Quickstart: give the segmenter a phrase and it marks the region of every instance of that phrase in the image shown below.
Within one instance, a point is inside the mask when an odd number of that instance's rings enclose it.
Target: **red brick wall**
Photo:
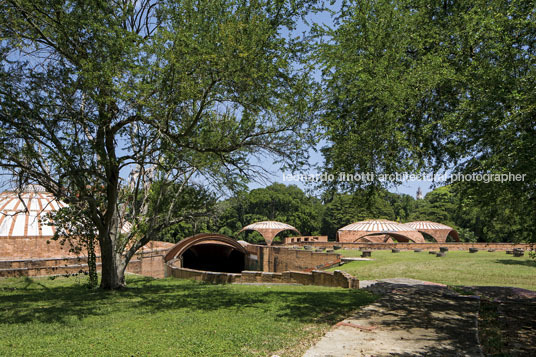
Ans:
[[[70,257],[57,257],[12,259],[0,259],[0,277],[33,276],[61,275],[70,274],[74,274],[88,271],[87,261],[87,257],[83,256],[72,256]],[[126,270],[128,272],[156,278],[161,278],[165,277],[166,271],[164,257],[168,250],[165,248],[154,248],[168,245],[163,242],[154,242],[137,253],[131,260]],[[100,257],[97,257],[97,270],[100,270]]]
[[[338,264],[342,261],[340,255],[335,253],[329,253],[315,252],[303,250],[290,249],[286,247],[276,247],[252,245],[248,245],[245,250],[257,257],[257,267],[250,265],[249,269],[254,270],[259,270],[267,272],[279,272],[295,270],[302,271],[310,271],[330,267]]]
[[[13,259],[33,259],[48,258],[71,257],[77,257],[76,254],[69,252],[70,244],[61,245],[60,242],[52,240],[50,237],[12,237],[10,238],[0,238],[0,260]],[[175,245],[172,243],[156,241],[152,241],[142,248],[142,250],[167,249]],[[82,255],[87,254],[83,250]],[[99,254],[97,246],[96,252]]]
[[[514,248],[521,248],[527,250],[531,249],[530,244],[522,243],[517,244],[515,243],[463,243],[457,242],[435,243],[430,242],[424,243],[357,243],[335,242],[310,242],[305,244],[299,243],[295,243],[291,246],[297,246],[310,245],[316,248],[331,248],[334,246],[340,246],[345,249],[367,249],[376,250],[397,248],[403,250],[423,249],[426,250],[438,250],[439,248],[444,246],[449,248],[449,250],[467,250],[470,248],[476,248],[484,250],[490,249],[503,250],[510,250]]]
[[[328,241],[328,236],[296,236],[294,237],[287,237],[283,240],[285,244],[289,243],[298,242],[309,242],[313,241],[326,242]]]
[[[11,238],[0,238],[0,259],[33,259],[44,258],[67,257],[77,257],[74,253],[69,252],[70,245],[67,243],[64,247],[57,241],[53,241],[49,238],[37,237],[13,237]]]
[[[244,271],[240,274],[209,272],[178,267],[168,264],[168,275],[178,278],[224,284],[227,283],[265,283],[315,285],[322,286],[359,289],[359,280],[346,272],[338,271],[331,272],[319,271],[305,272],[287,271],[279,273],[271,272],[249,271]]]

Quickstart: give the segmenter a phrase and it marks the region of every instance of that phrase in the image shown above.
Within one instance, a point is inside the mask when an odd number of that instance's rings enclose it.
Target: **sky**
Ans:
[[[265,187],[272,183],[282,183],[288,185],[296,185],[302,189],[306,189],[312,187],[307,182],[297,180],[296,176],[292,177],[292,173],[283,171],[280,165],[275,164],[270,158],[263,158],[262,159],[254,160],[253,164],[262,166],[268,172],[266,180],[251,181],[247,188],[252,189]],[[399,194],[408,194],[415,198],[418,188],[421,188],[423,195],[431,191],[433,182],[420,180],[407,180],[396,186],[392,187],[388,187],[388,191]],[[322,169],[324,160],[321,153],[312,149],[309,150],[310,158],[309,162],[311,165],[318,164],[319,169],[311,170],[304,169],[296,174],[309,175],[320,175],[323,173]],[[318,149],[324,144],[320,143],[317,148]]]

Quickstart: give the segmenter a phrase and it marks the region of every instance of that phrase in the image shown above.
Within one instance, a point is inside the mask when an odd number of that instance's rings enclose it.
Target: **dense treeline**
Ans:
[[[470,196],[466,196],[460,188],[454,185],[439,187],[430,192],[421,200],[416,200],[411,195],[393,193],[386,190],[368,191],[358,191],[354,193],[336,193],[319,198],[307,194],[296,186],[276,183],[264,188],[254,189],[248,192],[239,192],[229,199],[217,201],[203,193],[208,202],[197,210],[198,215],[189,215],[180,223],[165,231],[160,239],[175,241],[197,233],[206,232],[217,232],[254,242],[261,242],[262,238],[256,233],[243,233],[237,235],[241,228],[256,221],[275,220],[293,225],[304,235],[326,235],[334,241],[338,229],[353,222],[369,219],[386,219],[401,222],[428,220],[445,224],[457,229],[463,241],[499,242],[515,242],[524,241],[527,235],[516,221],[508,221],[508,215],[491,216],[488,210],[481,208],[479,202]],[[188,212],[192,212],[192,207],[187,207]],[[202,197],[198,191],[196,197]],[[191,190],[192,196],[196,190]]]

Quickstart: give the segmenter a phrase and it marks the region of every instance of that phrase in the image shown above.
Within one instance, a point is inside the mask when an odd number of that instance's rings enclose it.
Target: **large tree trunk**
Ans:
[[[126,259],[120,252],[116,252],[114,241],[110,234],[100,239],[99,238],[101,250],[101,270],[102,274],[100,287],[103,289],[109,289],[109,290],[125,288],[125,277],[124,279],[126,264]]]

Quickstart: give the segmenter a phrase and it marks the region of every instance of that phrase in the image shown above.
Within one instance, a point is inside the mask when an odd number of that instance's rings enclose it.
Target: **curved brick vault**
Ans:
[[[337,232],[337,241],[342,242],[361,242],[366,241],[378,243],[385,243],[389,241],[389,239],[395,239],[399,242],[407,242],[424,243],[425,240],[422,234],[410,226],[396,222],[383,219],[376,220],[371,220],[356,222],[341,228]]]
[[[382,234],[376,235],[377,234],[373,234],[366,236],[362,236],[355,241],[358,243],[394,243],[392,236],[386,234]]]
[[[184,239],[171,248],[164,258],[166,262],[174,260],[176,266],[198,270],[219,272],[238,273],[245,269],[247,255],[247,251],[242,245],[232,238],[220,234],[204,233],[192,236]]]
[[[441,243],[445,243],[449,234],[456,242],[460,241],[458,233],[455,229],[446,225],[434,222],[428,221],[413,221],[405,224],[421,232],[430,235],[436,242]]]
[[[301,233],[294,227],[290,225],[283,223],[275,221],[261,221],[248,225],[241,229],[239,233],[250,230],[255,231],[261,234],[265,240],[267,245],[271,245],[276,235],[281,232],[286,230],[290,230],[295,232],[301,235]]]

